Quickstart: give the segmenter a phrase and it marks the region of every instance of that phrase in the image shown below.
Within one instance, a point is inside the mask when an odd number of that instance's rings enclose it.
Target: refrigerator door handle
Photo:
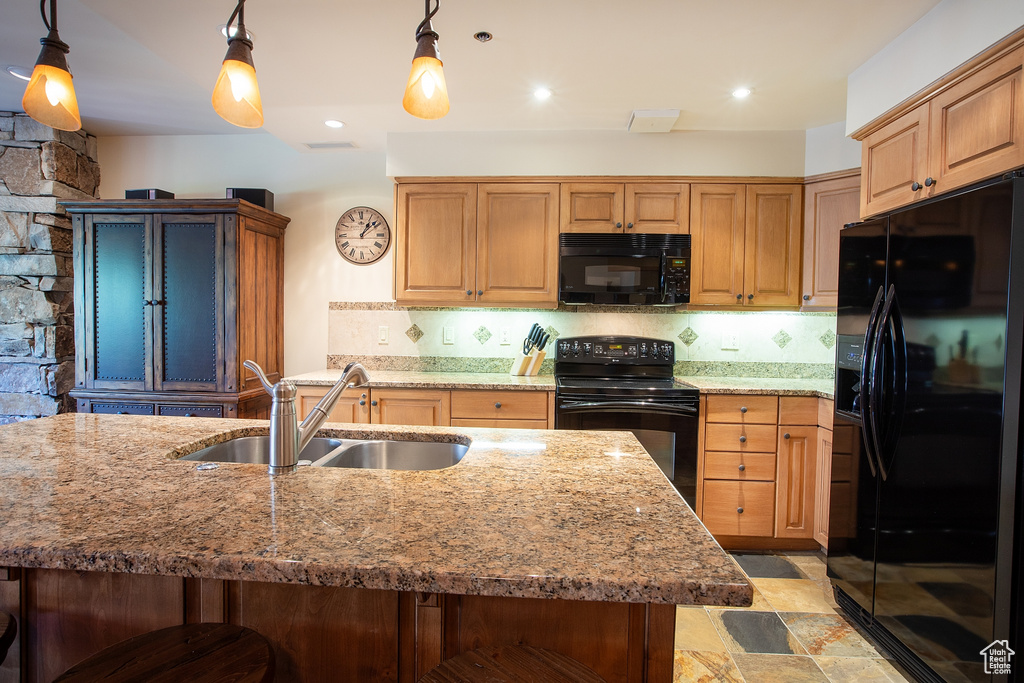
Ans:
[[[874,368],[873,358],[874,354],[873,346],[875,329],[878,323],[879,313],[883,303],[885,290],[880,285],[871,309],[865,333],[861,362],[860,400],[861,426],[865,454],[872,476],[877,476],[878,472],[875,463],[875,455],[873,449],[873,438],[874,428],[872,424],[872,414],[870,410],[873,380],[871,373]]]
[[[894,290],[889,314],[890,340],[893,362],[890,382],[883,386],[883,391],[889,390],[891,399],[886,431],[881,438],[883,449],[878,454],[878,464],[884,480],[892,468],[896,452],[896,441],[900,432],[905,412],[909,373],[905,331],[902,313]]]
[[[870,433],[879,472],[883,480],[887,479],[888,473],[884,465],[884,435],[889,433],[889,429],[879,430],[879,413],[883,400],[883,394],[885,387],[885,379],[879,376],[886,330],[890,325],[890,319],[895,301],[895,286],[890,284],[882,309],[879,322],[875,331],[871,352],[871,386],[869,392],[869,399],[868,410],[871,422]]]

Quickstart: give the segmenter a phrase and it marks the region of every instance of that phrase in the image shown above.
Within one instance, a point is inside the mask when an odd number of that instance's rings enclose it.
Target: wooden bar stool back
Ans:
[[[146,633],[115,644],[77,664],[55,680],[64,683],[81,683],[100,681],[107,683],[179,683],[186,680],[192,683],[268,683],[274,679],[274,657],[268,640],[255,631],[232,624],[201,623],[175,626]]]
[[[502,646],[471,650],[444,661],[421,678],[419,683],[604,683],[604,679],[579,662],[557,652],[528,646]]]

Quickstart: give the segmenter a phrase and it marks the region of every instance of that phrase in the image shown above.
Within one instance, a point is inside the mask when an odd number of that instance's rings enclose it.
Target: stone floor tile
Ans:
[[[809,578],[816,581],[821,580],[827,581],[827,567],[824,555],[819,552],[808,551],[804,552],[788,552],[784,553],[785,558],[798,567]]]
[[[780,555],[764,554],[744,554],[734,553],[733,558],[748,576],[762,578],[775,578],[804,579],[808,577],[786,558]]]
[[[734,654],[734,660],[745,681],[760,683],[828,683],[828,679],[810,656],[792,656],[761,654]]]
[[[728,652],[713,652],[676,650],[674,660],[673,683],[744,683],[743,679]]]
[[[820,585],[808,579],[762,579],[752,578],[751,582],[764,596],[773,609],[780,612],[800,612],[835,613]]]
[[[725,652],[726,648],[716,628],[712,623],[707,611],[703,609],[696,610],[690,609],[676,609],[675,650]]]
[[[779,615],[774,612],[760,612],[729,610],[709,610],[708,614],[717,629],[726,648],[733,653],[807,654],[796,638],[786,627]]]
[[[818,656],[813,658],[831,683],[901,683],[907,680],[884,659],[856,658]]]
[[[837,614],[795,613],[781,613],[780,616],[786,625],[811,655],[825,655],[835,657],[852,657],[875,658],[879,656],[874,647],[857,632],[844,618]]]

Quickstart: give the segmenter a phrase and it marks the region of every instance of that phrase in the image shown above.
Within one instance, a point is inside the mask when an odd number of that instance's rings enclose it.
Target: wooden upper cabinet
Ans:
[[[478,203],[476,236],[477,256],[475,287],[479,304],[523,304],[557,306],[558,292],[558,233],[559,187],[557,183],[492,183],[478,185]]]
[[[932,152],[929,175],[935,182],[931,189],[935,193],[944,192],[1000,173],[1024,165],[1024,79],[1021,74],[1024,63],[1024,47],[1021,47],[937,95],[930,102],[930,148]]]
[[[476,244],[477,188],[476,183],[425,184],[399,184],[397,194],[397,226],[395,275],[396,281],[396,299],[399,304],[464,304],[476,301]]]
[[[560,189],[560,232],[582,232],[586,233],[607,232],[611,233],[622,232],[622,228],[625,187],[622,183],[562,183]]]
[[[806,184],[805,189],[804,216],[802,305],[837,307],[839,242],[840,232],[844,225],[859,220],[860,174],[847,177]]]
[[[692,237],[691,281],[690,304],[739,304],[742,298],[743,279],[745,220],[745,186],[730,184],[694,184],[691,189],[690,212],[690,225]]]
[[[624,219],[626,232],[643,233],[689,234],[689,216],[690,185],[681,183],[628,183],[624,185],[625,193]]]
[[[862,167],[861,216],[867,217],[920,200],[927,196],[924,184],[928,162],[928,103],[914,109],[865,138],[862,143]]]
[[[752,306],[797,306],[800,301],[800,265],[801,257],[802,185],[747,185],[746,190],[746,219],[744,267],[744,304]]]

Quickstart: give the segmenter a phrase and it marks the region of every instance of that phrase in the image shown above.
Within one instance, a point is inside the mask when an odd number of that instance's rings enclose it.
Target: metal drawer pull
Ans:
[[[501,403],[500,402],[496,402],[495,404],[495,408],[498,409],[502,408],[501,407]]]
[[[740,412],[745,414],[748,410],[747,407],[744,406],[740,408]]]
[[[747,441],[747,437],[745,436],[740,436],[739,439],[740,443],[744,443]]]
[[[190,412],[187,412],[183,415],[186,417],[194,417],[194,413]]]
[[[789,433],[784,433],[784,435],[783,435],[785,439],[789,439],[791,438]]]
[[[736,509],[739,514],[741,514],[745,511],[744,510],[742,507],[740,507]]]
[[[739,471],[745,471],[745,466],[744,464],[740,464],[738,467]]]

